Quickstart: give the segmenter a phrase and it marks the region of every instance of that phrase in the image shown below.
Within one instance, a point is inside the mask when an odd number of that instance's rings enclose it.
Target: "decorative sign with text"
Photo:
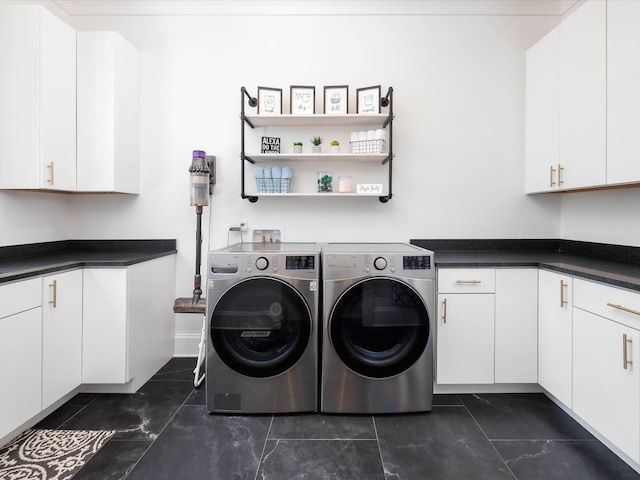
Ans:
[[[381,194],[382,192],[382,184],[357,184],[357,193],[362,194]]]
[[[280,138],[276,137],[262,137],[261,149],[261,153],[280,153]]]

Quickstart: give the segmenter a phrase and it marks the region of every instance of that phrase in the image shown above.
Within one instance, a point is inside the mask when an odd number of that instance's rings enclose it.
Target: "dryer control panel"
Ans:
[[[396,275],[408,278],[435,279],[435,270],[433,266],[433,255],[425,255],[379,254],[326,253],[323,258],[323,277],[330,280],[351,278],[366,275]]]

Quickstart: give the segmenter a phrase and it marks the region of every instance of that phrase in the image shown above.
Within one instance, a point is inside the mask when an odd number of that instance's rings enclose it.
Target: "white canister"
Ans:
[[[352,177],[350,176],[341,176],[339,177],[338,186],[338,191],[341,193],[351,193],[352,191]]]

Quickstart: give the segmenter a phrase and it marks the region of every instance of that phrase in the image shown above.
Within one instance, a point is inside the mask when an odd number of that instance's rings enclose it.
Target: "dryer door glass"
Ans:
[[[329,319],[330,339],[337,354],[346,366],[360,375],[376,378],[386,378],[402,373],[414,364],[423,353],[429,338],[429,316],[423,301],[414,289],[408,285],[397,280],[385,278],[373,278],[364,280],[353,285],[342,294],[335,304]]]
[[[252,278],[236,284],[224,293],[213,309],[210,326],[211,339],[216,352],[226,365],[237,372],[250,377],[270,377],[283,373],[294,365],[304,353],[310,340],[312,318],[308,305],[298,291],[289,285],[276,279],[266,278]]]

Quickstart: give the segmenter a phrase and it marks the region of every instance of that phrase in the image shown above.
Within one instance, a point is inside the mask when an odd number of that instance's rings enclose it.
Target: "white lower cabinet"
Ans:
[[[538,274],[538,269],[529,268],[525,269],[496,269],[495,303],[495,383],[525,383],[534,384],[538,382]]]
[[[0,440],[41,411],[42,385],[42,356],[41,352],[42,332],[42,313],[41,278],[37,278],[0,286],[0,383],[2,390],[0,397]]]
[[[561,402],[571,409],[572,403],[572,295],[573,281],[572,277],[540,269],[539,273],[538,322],[538,383]]]
[[[119,393],[135,392],[173,356],[174,321],[172,308],[174,295],[175,256],[172,255],[122,268],[88,268],[84,270],[83,285],[83,337],[82,384],[99,384],[94,391],[109,391]]]
[[[640,354],[640,295],[595,283],[576,279],[574,284],[573,347],[573,411],[634,461],[640,463],[640,377],[638,373]]]
[[[438,309],[436,359],[436,383],[441,384],[490,384],[494,382],[494,327],[495,305],[495,269],[439,269],[438,274]]]
[[[537,269],[479,269],[443,269],[438,271],[438,300],[439,310],[437,328],[437,384],[537,383],[537,292],[538,278]]]
[[[494,294],[439,294],[438,299],[440,310],[438,318],[437,349],[437,384],[490,384],[494,382]]]
[[[42,323],[42,409],[45,409],[81,384],[82,338],[82,271],[81,269],[48,276],[42,279],[42,296],[43,302]]]

